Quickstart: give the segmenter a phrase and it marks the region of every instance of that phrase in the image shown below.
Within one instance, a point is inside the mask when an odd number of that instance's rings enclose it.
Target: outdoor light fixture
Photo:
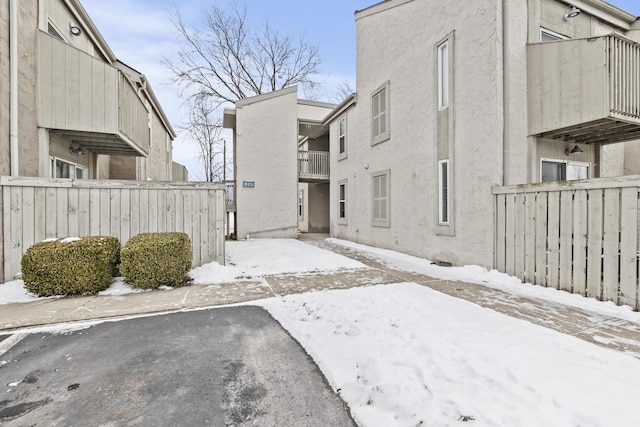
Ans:
[[[74,146],[70,146],[69,150],[71,154],[85,155],[85,152],[83,148],[79,146],[75,147]]]
[[[82,30],[77,26],[72,23],[70,23],[70,30],[71,34],[75,36],[79,36],[82,32]]]
[[[566,150],[565,148],[565,154],[568,156],[572,154],[579,153],[583,152],[583,149],[576,144],[572,149],[567,148]]]
[[[574,6],[572,6],[571,10],[567,13],[564,16],[564,20],[568,20],[569,19],[574,18],[580,14],[581,12],[582,11],[578,8]]]

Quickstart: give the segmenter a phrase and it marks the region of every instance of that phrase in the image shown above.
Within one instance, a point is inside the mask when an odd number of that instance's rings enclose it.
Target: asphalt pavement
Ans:
[[[292,339],[266,311],[253,305],[180,312],[98,324],[78,331],[63,333],[37,333],[1,337],[0,346],[11,339],[10,347],[4,354],[0,351],[0,384],[4,387],[0,401],[0,425],[7,426],[204,426],[355,426],[344,403],[332,390],[315,364],[296,341]]]

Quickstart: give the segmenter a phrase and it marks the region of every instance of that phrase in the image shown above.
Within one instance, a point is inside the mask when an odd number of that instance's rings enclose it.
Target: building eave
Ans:
[[[357,101],[357,95],[358,94],[354,93],[349,96],[341,103],[334,108],[322,121],[324,124],[328,124],[334,120],[345,111],[355,105]]]

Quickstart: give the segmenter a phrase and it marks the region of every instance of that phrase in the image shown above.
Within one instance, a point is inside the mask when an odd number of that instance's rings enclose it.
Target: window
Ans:
[[[449,175],[449,159],[438,161],[439,190],[439,216],[438,221],[440,225],[445,225],[449,224],[450,211],[449,213],[450,206]]]
[[[347,224],[346,211],[346,201],[347,181],[342,181],[338,183],[338,224]]]
[[[387,82],[384,86],[378,89],[372,96],[372,144],[376,144],[384,141],[390,138],[389,125],[389,113],[388,109],[389,105],[389,83]]]
[[[373,201],[372,212],[372,222],[374,226],[390,227],[389,196],[389,170],[373,174],[372,179],[372,197]]]
[[[565,36],[546,29],[541,27],[540,32],[540,40],[542,43],[568,39],[569,38]]]
[[[438,109],[446,109],[449,105],[449,42],[446,41],[437,47],[438,56],[437,73],[438,75]]]
[[[298,218],[301,220],[305,219],[304,218],[304,190],[299,190],[298,195]]]
[[[541,167],[540,182],[547,182],[569,180],[588,179],[589,175],[590,163],[586,162],[577,162],[547,159],[543,159],[541,162]]]
[[[51,178],[63,178],[84,179],[88,179],[88,170],[86,167],[69,162],[55,157],[51,157],[50,162]]]
[[[338,122],[338,160],[346,158],[346,117],[341,117]]]

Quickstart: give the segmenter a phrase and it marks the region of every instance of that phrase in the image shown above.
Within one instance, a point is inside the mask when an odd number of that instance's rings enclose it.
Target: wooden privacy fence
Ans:
[[[224,265],[224,248],[225,192],[224,184],[182,182],[155,182],[55,179],[12,177],[1,177],[0,182],[2,190],[4,273],[4,280],[10,280],[20,269],[20,261],[25,251],[33,244],[48,238],[91,235],[106,235],[118,237],[123,246],[133,235],[145,232],[179,231],[190,235],[193,251],[193,265],[197,266],[214,261]]]
[[[523,281],[630,306],[638,310],[640,301],[638,290],[638,233],[640,176],[502,187],[494,187],[495,217],[495,268],[510,275],[516,276]]]

